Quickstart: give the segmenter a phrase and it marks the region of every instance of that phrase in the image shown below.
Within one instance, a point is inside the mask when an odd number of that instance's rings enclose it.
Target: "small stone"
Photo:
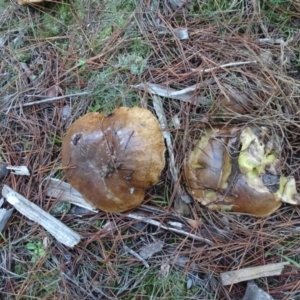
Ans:
[[[7,176],[7,175],[9,172],[10,171],[6,168],[7,166],[7,164],[2,162],[0,162],[0,180]]]

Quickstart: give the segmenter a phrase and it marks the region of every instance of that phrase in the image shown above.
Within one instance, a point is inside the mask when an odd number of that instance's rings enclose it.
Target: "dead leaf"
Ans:
[[[59,95],[60,89],[58,86],[55,85],[51,87],[46,91],[46,96],[51,98],[56,97]]]
[[[163,263],[161,266],[160,271],[159,273],[160,277],[165,278],[169,275],[170,267],[170,265],[166,263]]]
[[[198,220],[186,219],[187,223],[193,228],[196,229],[200,227],[201,225],[201,221]]]
[[[156,253],[161,251],[164,245],[165,244],[161,241],[157,241],[157,242],[152,243],[145,246],[140,249],[139,254],[142,258],[147,259],[151,257]]]

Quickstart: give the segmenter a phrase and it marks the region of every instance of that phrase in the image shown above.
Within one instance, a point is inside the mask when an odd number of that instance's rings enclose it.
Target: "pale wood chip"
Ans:
[[[225,272],[220,274],[223,286],[227,285],[231,285],[239,282],[246,281],[258,278],[265,277],[280,275],[281,274],[284,267],[284,266],[289,264],[289,262],[280,262],[282,263],[277,263],[260,266],[241,269],[235,271],[231,271]]]
[[[81,236],[77,233],[45,211],[12,189],[6,185],[4,185],[2,191],[3,197],[21,213],[29,219],[37,223],[42,226],[60,242],[65,245],[69,247],[73,247],[80,242]]]
[[[85,201],[82,195],[75,189],[69,184],[60,180],[54,178],[50,178],[47,184],[46,191],[46,195],[49,197],[56,198],[60,200],[61,201],[69,202],[75,205],[86,209],[94,212],[98,212],[98,210],[94,207]]]
[[[6,166],[7,171],[8,170],[11,170],[13,174],[17,175],[26,176],[30,176],[30,173],[27,167],[25,166]]]

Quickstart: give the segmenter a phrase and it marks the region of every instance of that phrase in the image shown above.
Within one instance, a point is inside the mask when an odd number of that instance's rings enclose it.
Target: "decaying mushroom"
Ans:
[[[279,159],[280,149],[276,136],[272,136],[269,130],[265,127],[246,127],[242,129],[225,127],[221,129],[219,128],[207,129],[206,131],[188,154],[185,163],[184,169],[187,188],[192,196],[201,203],[211,209],[215,210],[236,212],[259,216],[268,216],[280,207],[283,201],[295,205],[300,204],[300,197],[296,189],[295,179],[292,177],[287,178],[281,175],[281,168]]]
[[[62,148],[62,164],[66,169],[66,176],[71,185],[81,193],[87,202],[107,212],[121,212],[138,206],[144,198],[145,188],[155,184],[158,180],[165,163],[164,155],[165,151],[164,139],[157,119],[149,110],[137,107],[130,108],[120,107],[107,116],[97,113],[89,113],[83,116],[73,123],[63,141]]]

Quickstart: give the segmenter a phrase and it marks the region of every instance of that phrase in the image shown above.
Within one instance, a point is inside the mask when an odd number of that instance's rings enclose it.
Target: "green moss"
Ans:
[[[55,215],[62,215],[69,212],[70,208],[71,208],[71,204],[70,202],[58,201],[53,207],[50,212],[50,214]]]
[[[15,59],[20,62],[27,63],[29,63],[31,59],[31,52],[28,50],[23,50],[25,51],[20,51],[15,53]]]
[[[125,292],[118,296],[124,299],[135,299],[134,295],[143,295],[143,299],[167,299],[172,300],[185,299],[189,299],[197,297],[196,295],[205,295],[205,299],[211,299],[212,295],[209,295],[202,290],[200,286],[192,285],[188,290],[187,285],[187,279],[183,272],[171,268],[163,275],[163,267],[169,268],[170,266],[166,265],[161,267],[157,266],[155,267],[151,267],[146,270],[143,268],[132,268],[127,272],[131,273],[127,275],[140,281],[136,288],[131,290],[129,295]],[[118,284],[115,289],[118,290]]]
[[[95,72],[91,75],[89,80],[91,83],[90,89],[93,95],[93,100],[89,109],[89,111],[98,111],[108,115],[111,111],[119,105],[131,107],[139,104],[140,99],[135,91],[128,88],[128,84],[129,78],[125,75],[115,71],[115,69],[111,67],[106,67],[100,72]]]
[[[151,49],[148,44],[145,43],[142,39],[137,36],[136,36],[128,47],[128,52],[131,53],[132,53],[138,56],[145,57],[149,56],[152,52]]]
[[[25,267],[20,263],[16,262],[13,267],[13,272],[20,276],[21,275],[23,275],[25,278]]]
[[[204,1],[202,6],[201,7],[203,12],[221,12],[230,8],[232,4],[232,1],[222,0],[217,1],[215,0],[207,0],[209,1]]]
[[[2,13],[5,9],[7,5],[5,2],[5,0],[0,0],[0,13]]]
[[[102,30],[101,31],[99,34],[98,40],[101,42],[102,42],[107,38],[110,36],[113,31],[113,27],[110,25],[112,24],[108,24],[107,27],[106,27]]]
[[[268,1],[271,5],[278,6],[290,4],[292,4],[292,0],[268,0]]]
[[[55,17],[49,14],[45,14],[42,19],[42,25],[40,29],[39,30],[39,35],[43,37],[51,37],[60,35],[66,27],[63,23],[59,22]]]
[[[57,270],[47,272],[43,273],[42,271],[33,272],[28,275],[27,280],[32,283],[31,284],[30,292],[25,296],[28,296],[28,298],[22,298],[25,299],[32,299],[32,295],[35,299],[42,299],[48,298],[55,299],[55,292],[59,290],[59,285],[60,279],[59,281],[60,276]]]
[[[32,255],[31,262],[35,263],[38,260],[43,256],[46,254],[45,250],[43,247],[42,241],[40,240],[36,240],[31,242],[30,242],[26,244],[26,249],[28,249]]]
[[[113,34],[116,29],[120,31],[125,28],[128,23],[129,16],[135,9],[135,5],[134,1],[107,1],[105,5],[102,6],[102,10],[101,12],[102,16],[101,21],[101,25],[98,31],[97,39],[90,41],[90,46],[93,51],[100,51],[104,45],[103,43]]]
[[[41,14],[40,19],[37,19],[35,23],[31,24],[32,34],[37,37],[42,38],[53,37],[63,35],[68,31],[68,27],[74,25],[75,21],[73,12],[72,11],[72,7],[65,1],[61,1],[60,3],[55,5],[49,10],[45,9]]]
[[[118,58],[118,67],[119,67],[124,70],[130,71],[132,75],[142,75],[146,67],[147,63],[147,59],[135,54],[121,54]]]

